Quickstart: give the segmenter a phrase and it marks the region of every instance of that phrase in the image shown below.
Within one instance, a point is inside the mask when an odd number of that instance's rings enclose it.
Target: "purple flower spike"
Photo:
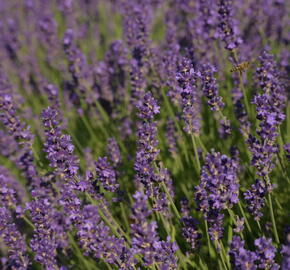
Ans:
[[[208,153],[206,157],[205,164],[202,169],[200,184],[196,187],[195,198],[198,208],[204,215],[206,220],[209,221],[212,225],[209,229],[212,238],[216,240],[220,238],[222,234],[222,224],[223,216],[221,211],[231,207],[238,202],[239,186],[237,178],[238,165],[235,161],[220,153],[212,151],[212,153]]]
[[[259,264],[259,268],[264,269],[278,270],[280,268],[278,264],[276,264],[274,260],[275,258],[275,253],[277,252],[276,248],[272,245],[272,240],[264,237],[262,237],[255,240],[255,245],[257,248],[256,253],[258,257]]]
[[[181,200],[181,210],[182,216],[181,220],[180,220],[183,225],[182,230],[182,234],[185,239],[190,245],[192,249],[196,249],[199,245],[200,239],[202,237],[201,233],[198,232],[198,227],[197,229],[198,222],[193,217],[189,215],[189,207],[188,202],[187,200],[183,200],[182,202]]]
[[[133,196],[135,202],[132,209],[132,215],[133,223],[131,224],[132,238],[132,244],[133,254],[140,254],[143,256],[144,264],[145,266],[150,267],[155,263],[159,265],[160,263],[160,269],[176,269],[177,265],[177,259],[175,253],[178,248],[176,243],[171,242],[169,237],[166,241],[160,241],[157,232],[157,225],[156,221],[149,222],[147,219],[150,217],[151,213],[147,206],[148,202],[148,197],[144,193],[137,191]]]
[[[225,44],[225,48],[230,51],[235,49],[242,43],[242,39],[239,37],[239,33],[238,28],[236,25],[236,23],[233,19],[233,7],[232,2],[234,1],[228,0],[220,0],[218,4],[219,22],[220,38],[223,40]]]
[[[71,143],[71,139],[69,135],[63,135],[59,126],[59,111],[51,107],[48,107],[42,114],[43,124],[46,130],[46,137],[45,150],[47,154],[47,157],[50,162],[50,166],[56,169],[56,170],[60,175],[64,175],[66,179],[73,179],[73,177],[77,175],[78,167],[78,161],[73,154],[74,148],[73,144]]]
[[[110,158],[110,160],[114,166],[115,167],[117,167],[121,162],[121,155],[119,146],[117,142],[114,138],[110,138],[108,139],[107,150],[108,155]]]
[[[285,118],[284,110],[286,103],[286,98],[284,86],[280,81],[276,65],[274,61],[273,56],[264,51],[260,58],[261,65],[257,70],[257,76],[259,84],[262,90],[262,92],[254,97],[253,103],[256,105],[257,119],[260,120],[259,127],[257,133],[261,139],[258,139],[252,136],[249,136],[248,142],[252,155],[252,165],[256,167],[258,176],[265,177],[273,170],[274,166],[273,158],[278,151],[275,141],[278,136],[278,129]]]
[[[215,111],[219,111],[223,109],[225,104],[223,103],[222,98],[219,94],[216,80],[213,74],[217,71],[215,67],[209,64],[207,64],[202,67],[201,77],[202,85],[202,89],[204,93],[208,100],[208,103],[211,108],[211,110]]]
[[[201,123],[200,108],[200,98],[198,94],[197,89],[196,82],[198,74],[193,68],[191,63],[189,59],[184,58],[181,63],[177,75],[178,87],[181,97],[181,104],[183,112],[182,116],[185,122],[185,126],[184,130],[189,134],[199,134],[200,130]]]
[[[29,262],[27,255],[26,256],[27,249],[24,237],[20,233],[17,228],[13,220],[13,218],[9,210],[5,207],[0,207],[0,236],[3,241],[8,249],[8,262],[12,270],[13,269],[24,270],[28,269]]]
[[[290,143],[286,144],[285,143],[284,148],[285,154],[287,159],[290,161]]]
[[[100,182],[104,188],[105,189],[111,192],[115,192],[118,190],[119,186],[119,184],[117,183],[115,170],[113,168],[109,163],[107,157],[102,158],[100,156],[97,162],[95,162],[96,170],[97,181],[101,181]]]
[[[139,111],[139,112],[138,116],[142,119],[146,120],[153,119],[156,114],[159,114],[159,110],[160,108],[150,92],[147,92],[142,100],[138,102],[136,106]]]
[[[255,263],[258,258],[258,257],[255,252],[250,251],[246,249],[245,250],[244,244],[245,246],[245,241],[241,240],[242,239],[238,236],[234,236],[232,241],[231,244],[231,248],[229,254],[231,259],[231,263],[233,267],[233,269],[238,270],[253,270],[257,269],[256,263]]]
[[[290,270],[290,228],[288,225],[286,228],[286,236],[285,243],[286,244],[282,245],[282,249],[281,252],[283,256],[282,265],[282,270]]]
[[[83,210],[82,221],[77,227],[78,229],[78,236],[80,244],[84,250],[84,254],[88,256],[91,254],[97,259],[103,259],[107,262],[112,264],[116,264],[121,256],[124,248],[125,248],[125,244],[123,239],[119,239],[112,235],[111,235],[109,227],[106,226],[99,216],[98,207],[93,205],[86,205]]]
[[[255,220],[260,220],[263,214],[262,215],[261,209],[264,207],[266,198],[266,194],[271,190],[263,180],[257,179],[255,184],[252,184],[250,189],[245,192],[244,195],[247,205],[248,211],[254,216]]]

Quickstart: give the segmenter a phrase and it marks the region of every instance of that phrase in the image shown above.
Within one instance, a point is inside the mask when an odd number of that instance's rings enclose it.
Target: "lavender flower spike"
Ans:
[[[272,244],[272,240],[264,237],[262,237],[255,240],[255,245],[257,248],[256,254],[257,254],[259,262],[259,268],[263,269],[267,269],[276,270],[280,268],[278,264],[276,264],[274,260],[276,251],[277,251],[275,247]]]
[[[198,75],[193,68],[191,63],[189,59],[184,58],[179,66],[179,70],[177,74],[178,87],[181,97],[181,104],[183,112],[182,116],[185,122],[185,126],[184,130],[189,134],[199,134],[200,130],[201,123],[200,108],[200,99],[197,91],[196,80]]]
[[[236,23],[233,19],[233,8],[232,1],[230,0],[220,0],[218,4],[219,22],[220,38],[224,41],[226,50],[232,50],[236,48],[242,43],[242,39],[239,36],[239,32]]]
[[[25,240],[18,230],[17,227],[13,221],[13,218],[9,210],[5,207],[0,207],[0,236],[3,241],[8,248],[9,264],[11,267],[11,269],[24,270],[28,269],[29,263],[28,258],[26,254],[27,250]]]
[[[241,240],[242,239],[238,236],[234,236],[232,241],[231,244],[231,248],[229,253],[231,260],[231,264],[233,265],[233,269],[238,270],[253,270],[257,269],[255,262],[258,258],[258,257],[255,252],[245,249],[244,244],[245,246],[245,241]]]
[[[100,156],[97,162],[95,162],[96,169],[97,181],[101,181],[100,182],[104,188],[105,189],[109,191],[114,192],[118,190],[119,186],[119,184],[117,183],[115,171],[111,165],[109,163],[107,157],[102,158]]]
[[[231,207],[238,202],[239,186],[237,178],[238,165],[235,161],[220,153],[212,151],[213,152],[207,154],[205,164],[202,169],[200,184],[196,187],[195,198],[198,208],[204,215],[206,220],[209,221],[212,226],[208,229],[213,240],[218,240],[222,234],[222,222],[223,218],[222,211]]]

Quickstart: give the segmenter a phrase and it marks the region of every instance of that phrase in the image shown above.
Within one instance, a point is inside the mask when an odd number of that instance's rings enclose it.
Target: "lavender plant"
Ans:
[[[105,269],[137,270],[212,269],[227,270],[290,269],[289,206],[290,178],[289,25],[290,4],[286,1],[176,0],[135,0],[61,1],[12,0],[0,2],[0,270],[82,270]]]

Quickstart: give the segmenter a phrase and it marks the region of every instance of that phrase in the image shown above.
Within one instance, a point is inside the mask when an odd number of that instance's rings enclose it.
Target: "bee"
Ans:
[[[241,73],[245,71],[250,66],[250,62],[246,61],[244,62],[243,62],[239,64],[238,65],[233,67],[230,71],[231,72],[237,72],[237,71]]]

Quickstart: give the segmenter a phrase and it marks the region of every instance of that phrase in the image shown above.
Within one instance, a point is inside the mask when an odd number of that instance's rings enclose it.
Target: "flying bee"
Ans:
[[[250,62],[246,61],[244,62],[243,62],[233,67],[230,71],[231,72],[237,72],[237,71],[241,73],[245,71],[250,66]]]

